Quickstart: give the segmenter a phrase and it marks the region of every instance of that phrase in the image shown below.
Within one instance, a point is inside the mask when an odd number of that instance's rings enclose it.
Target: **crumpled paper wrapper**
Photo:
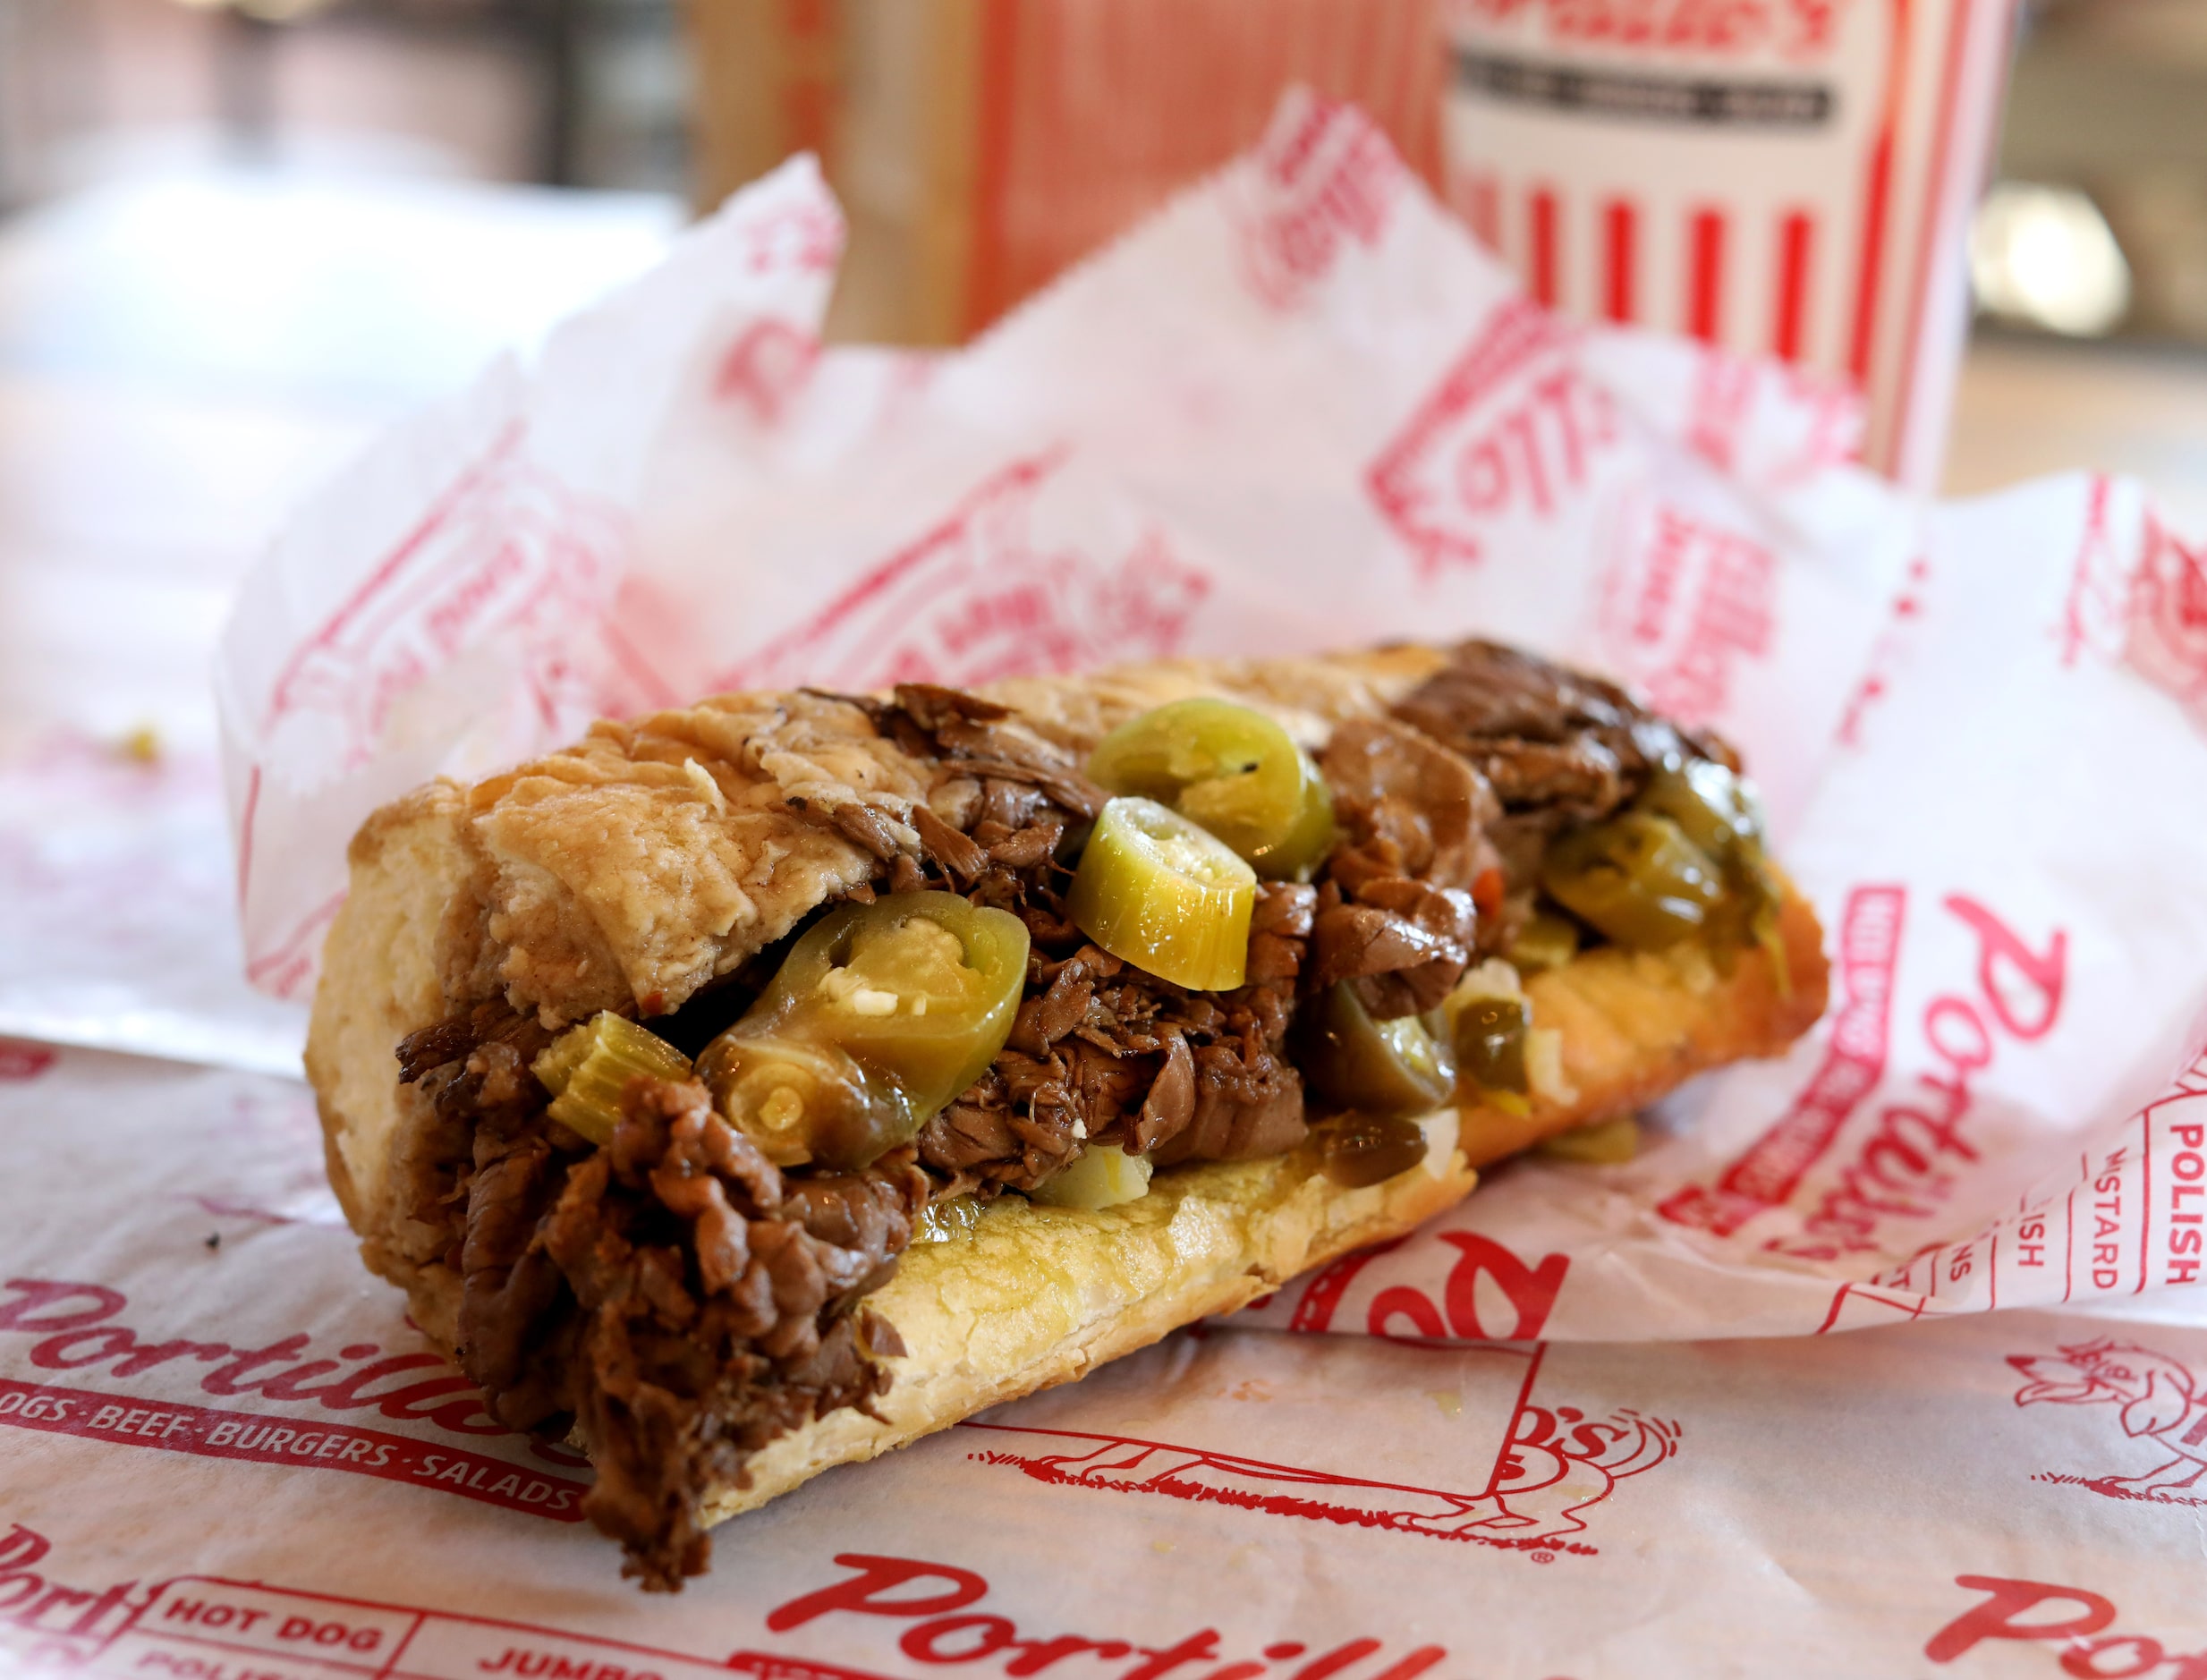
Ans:
[[[1055,1680],[1390,1680],[1758,1673],[2183,1674],[2207,1664],[2195,1548],[2207,1483],[2207,1297],[2191,1288],[2205,1161],[2200,904],[2185,867],[2206,795],[2201,565],[2126,484],[2064,479],[1964,508],[1913,507],[1848,465],[1853,405],[1780,369],[1544,317],[1428,200],[1354,114],[1292,100],[1260,149],[957,356],[819,347],[840,224],[805,165],[744,193],[652,275],[386,443],[304,512],[242,598],[219,668],[249,969],[267,992],[303,997],[357,820],[428,775],[478,772],[617,713],[734,683],[953,680],[1176,653],[1282,652],[1399,635],[1499,634],[1626,675],[1667,708],[1740,741],[1770,795],[1785,860],[1823,911],[1836,953],[1834,1013],[1790,1059],[1707,1080],[1665,1108],[1631,1167],[1508,1166],[1458,1212],[1386,1252],[1350,1258],[1246,1313],[806,1487],[717,1532],[716,1571],[672,1600],[637,1595],[576,1515],[587,1466],[499,1430],[360,1263],[325,1183],[311,1094],[250,1068],[282,1034],[209,988],[149,988],[120,961],[83,1043],[140,1003],[216,1067],[0,1042],[0,1669],[218,1680],[1050,1676]],[[123,834],[105,772],[45,767],[42,810]],[[59,869],[23,817],[8,855]]]
[[[365,1275],[323,1179],[311,1096],[295,1081],[0,1042],[0,1137],[11,1139],[0,1207],[0,1672],[167,1680],[870,1680],[1038,1676],[1064,1680],[1600,1680],[1600,1676],[2185,1675],[2207,1644],[2199,1592],[2198,1521],[2207,1499],[2207,1329],[2030,1310],[1779,1341],[1476,1344],[1218,1329],[1184,1334],[1071,1385],[989,1413],[873,1464],[837,1469],[715,1533],[715,1569],[671,1599],[620,1582],[614,1548],[575,1518],[587,1472],[573,1455],[499,1431],[470,1387],[407,1327],[396,1293]]]
[[[1410,1242],[1282,1291],[1261,1322],[1418,1336],[1624,1339],[1816,1332],[1955,1311],[2120,1297],[2200,1278],[2207,1176],[2203,1019],[2207,904],[2188,884],[2207,808],[2207,571],[2127,484],[2057,479],[1977,504],[1925,509],[1850,465],[1855,406],[1792,371],[1643,333],[1586,330],[1532,305],[1353,111],[1291,95],[1261,145],[960,353],[930,357],[819,344],[842,225],[810,163],[796,162],[735,199],[649,276],[555,333],[536,368],[498,367],[471,393],[401,431],[303,511],[241,597],[218,669],[250,976],[276,996],[302,997],[344,885],[344,841],[373,807],[437,773],[474,774],[574,736],[590,719],[732,687],[959,682],[1181,654],[1286,653],[1406,636],[1498,635],[1627,679],[1668,712],[1735,740],[1767,795],[1781,856],[1822,912],[1837,958],[1833,1011],[1788,1059],[1713,1078],[1666,1110],[1653,1147],[1627,1169],[1525,1164]]]

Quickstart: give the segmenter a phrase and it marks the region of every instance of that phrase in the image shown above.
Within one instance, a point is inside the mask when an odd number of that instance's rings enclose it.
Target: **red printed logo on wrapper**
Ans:
[[[68,1667],[107,1674],[164,1674],[192,1680],[246,1680],[332,1670],[366,1676],[402,1672],[417,1679],[708,1680],[736,1673],[758,1680],[881,1680],[876,1672],[815,1659],[803,1648],[827,1628],[844,1651],[856,1640],[879,1641],[886,1666],[904,1674],[915,1663],[996,1676],[1032,1676],[1075,1656],[1093,1680],[1146,1680],[1199,1663],[1227,1677],[1269,1673],[1278,1680],[1414,1680],[1448,1658],[1448,1648],[1361,1633],[1317,1643],[1224,1635],[1218,1629],[1131,1625],[1101,1638],[1018,1621],[988,1608],[992,1583],[979,1571],[947,1562],[845,1551],[807,1573],[820,1582],[767,1609],[761,1629],[776,1648],[697,1655],[539,1624],[199,1574],[92,1590],[58,1581],[49,1540],[18,1523],[0,1533],[0,1653],[20,1653],[34,1672]]]
[[[1598,620],[1603,652],[1615,673],[1644,690],[1652,706],[1690,725],[1706,722],[1727,710],[1740,666],[1767,660],[1775,644],[1778,564],[1770,549],[1737,532],[1659,503],[1623,546],[1604,580]]]
[[[909,681],[970,686],[1008,676],[1057,673],[1113,662],[1167,658],[1178,651],[1193,613],[1211,588],[1208,574],[1176,555],[1160,531],[1148,530],[1117,557],[1108,560],[1039,539],[1033,532],[1036,499],[1065,458],[1060,454],[1016,462],[984,483],[937,527],[875,566],[820,613],[714,680],[729,688],[810,685],[861,691]]]
[[[746,217],[742,232],[744,248],[743,265],[752,275],[766,275],[781,268],[805,274],[821,274],[834,269],[843,249],[845,225],[838,212],[816,185],[811,194]]]
[[[38,1379],[0,1379],[0,1429],[63,1435],[118,1447],[304,1470],[345,1472],[420,1487],[558,1522],[579,1523],[586,1484],[564,1473],[587,1463],[565,1448],[523,1439],[488,1415],[475,1384],[431,1352],[387,1353],[375,1342],[352,1343],[320,1357],[307,1332],[296,1332],[257,1347],[143,1335],[123,1319],[129,1298],[120,1290],[95,1283],[16,1277],[0,1284],[0,1339],[21,1348],[24,1363]],[[560,1467],[555,1471],[525,1462],[524,1455]]]
[[[2188,548],[2157,519],[2149,518],[2133,583],[2127,654],[2133,666],[2186,704],[2195,718],[2207,726],[2207,547]]]
[[[1787,363],[1739,355],[1717,345],[1698,346],[1685,432],[1686,445],[1719,471],[1744,483],[1784,488],[1804,484],[1830,468],[1855,457],[1861,444],[1863,405],[1848,386]]]
[[[2024,1579],[1962,1574],[1954,1583],[1981,1599],[1931,1635],[1923,1650],[1933,1663],[1950,1664],[1984,1646],[2017,1642],[2040,1646],[2048,1660],[2044,1672],[2109,1680],[2152,1675],[2169,1680],[2195,1680],[2207,1671],[2207,1650],[2182,1651],[2151,1635],[2106,1632],[2120,1616],[2114,1600],[2087,1589]]]
[[[1440,1234],[1441,1252],[1455,1252],[1451,1269],[1432,1293],[1399,1282],[1384,1264],[1375,1288],[1373,1266],[1405,1249],[1405,1239],[1345,1255],[1295,1284],[1289,1330],[1323,1333],[1340,1318],[1397,1346],[1444,1354],[1459,1375],[1470,1361],[1485,1390],[1467,1389],[1447,1414],[1446,1446],[1436,1449],[1446,1476],[1379,1461],[1353,1445],[1330,1455],[1311,1447],[1291,1461],[1263,1457],[1246,1418],[1183,1407],[1173,1441],[1130,1436],[1106,1428],[1023,1426],[1014,1421],[961,1425],[995,1437],[996,1445],[970,1456],[1055,1484],[1227,1506],[1262,1515],[1388,1530],[1526,1552],[1535,1563],[1593,1552],[1584,1513],[1611,1498],[1620,1482],[1667,1463],[1678,1450],[1680,1425],[1625,1406],[1601,1416],[1535,1393],[1546,1347],[1539,1342],[1570,1263],[1555,1253],[1529,1262],[1485,1235],[1463,1231]],[[1398,1455],[1418,1438],[1413,1422],[1390,1437]],[[1236,1401],[1266,1398],[1236,1387],[1226,1396]]]
[[[522,459],[517,427],[463,477],[289,660],[274,684],[263,729],[263,759],[309,784],[360,766],[374,753],[395,712],[421,683],[495,639],[515,641],[530,698],[546,730],[555,734],[581,727],[599,708],[599,683],[573,657],[578,627],[592,622],[625,547],[618,515],[581,500]]]
[[[808,382],[822,349],[816,335],[781,319],[768,318],[751,324],[730,344],[716,367],[711,387],[716,400],[742,409],[757,425],[766,428],[778,422],[793,400]]]
[[[342,903],[342,894],[312,909],[276,936],[250,937],[262,783],[268,774],[294,787],[315,787],[367,764],[431,681],[480,659],[509,659],[519,684],[509,727],[529,746],[579,733],[594,717],[632,711],[636,696],[656,694],[657,685],[613,634],[592,632],[626,553],[626,526],[616,512],[580,497],[523,458],[522,428],[516,424],[470,468],[286,663],[274,683],[240,812],[238,893],[248,912],[247,977],[276,996],[296,996],[310,978],[321,935]]]
[[[2115,483],[2102,476],[2092,479],[2061,630],[2064,665],[2073,666],[2086,649],[2126,664],[2184,704],[2197,725],[2207,729],[2207,549],[2186,547],[2149,508],[2139,513],[2135,528],[2118,527]]]
[[[1385,231],[1394,201],[1403,188],[1405,170],[1385,135],[1362,111],[1297,90],[1286,96],[1254,155],[1244,193],[1229,204],[1240,237],[1244,274],[1252,292],[1265,303],[1284,310],[1295,307],[1312,285],[1330,273],[1344,245],[1375,246]]]
[[[2008,1362],[2026,1379],[2014,1397],[2017,1407],[2042,1404],[2104,1407],[2121,1437],[2138,1445],[2131,1455],[2143,1463],[2151,1458],[2162,1461],[2141,1473],[2090,1477],[2047,1472],[2033,1479],[2080,1485],[2107,1497],[2198,1506],[2207,1505],[2200,1483],[2207,1472],[2207,1387],[2178,1359],[2136,1343],[2104,1338],[2061,1347],[2053,1354],[2013,1354]]]
[[[1497,307],[1455,363],[1366,471],[1367,491],[1413,554],[1420,581],[1430,581],[1452,569],[1478,564],[1486,536],[1505,522],[1553,520],[1566,497],[1589,482],[1596,459],[1618,436],[1613,400],[1580,366],[1578,331],[1524,299],[1514,299]]]
[[[1462,1483],[1430,1486],[1360,1477],[1325,1465],[1267,1460],[1246,1452],[1247,1441],[1158,1440],[1091,1430],[1044,1429],[969,1421],[958,1427],[995,1437],[993,1446],[970,1455],[975,1463],[1014,1468],[1037,1481],[1086,1489],[1144,1494],[1238,1508],[1259,1515],[1385,1530],[1524,1552],[1541,1564],[1562,1555],[1595,1555],[1583,1513],[1610,1498],[1620,1481],[1660,1466],[1677,1454],[1680,1425],[1625,1407],[1598,1417],[1576,1406],[1536,1404],[1531,1396],[1543,1350],[1477,1349],[1485,1355],[1521,1362],[1525,1371],[1516,1404],[1493,1438],[1483,1488],[1474,1470]],[[1464,1463],[1472,1466],[1490,1447],[1483,1441],[1477,1450],[1464,1449]]]
[[[0,1082],[26,1082],[38,1078],[50,1069],[57,1060],[57,1052],[49,1047],[13,1040],[0,1039]]]

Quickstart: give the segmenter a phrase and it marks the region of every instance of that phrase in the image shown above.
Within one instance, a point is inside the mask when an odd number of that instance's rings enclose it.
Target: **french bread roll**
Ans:
[[[446,1353],[463,1356],[463,1248],[437,1213],[437,1186],[467,1181],[453,1137],[420,1084],[402,1082],[395,1048],[489,998],[551,1031],[611,1008],[645,1020],[668,1014],[780,940],[818,906],[884,880],[884,849],[907,847],[938,768],[843,700],[801,692],[726,696],[631,724],[601,724],[578,746],[474,785],[434,783],[376,813],[352,844],[350,894],[328,936],[306,1056],[322,1119],[330,1178],[371,1268],[405,1291],[415,1323]],[[997,1404],[1078,1377],[1200,1318],[1235,1311],[1330,1257],[1401,1235],[1469,1192],[1481,1168],[1557,1133],[1634,1112],[1702,1070],[1782,1050],[1822,1013],[1827,969],[1813,910],[1788,887],[1777,919],[1783,973],[1766,946],[1744,947],[1721,973],[1698,945],[1657,955],[1600,945],[1525,981],[1533,1024],[1558,1037],[1560,1070],[1514,1112],[1467,1097],[1424,1119],[1424,1162],[1378,1184],[1349,1189],[1324,1175],[1314,1142],[1266,1158],[1200,1161],[1159,1170],[1141,1199],[1094,1212],[1051,1207],[1005,1193],[941,1232],[922,1231],[864,1303],[903,1348],[876,1355],[888,1383],[866,1405],[836,1404],[714,1469],[696,1493],[706,1523],[753,1507],[831,1466],[871,1457]],[[1381,717],[1449,661],[1446,649],[1404,647],[1325,658],[1239,663],[1176,661],[1082,677],[1015,679],[980,692],[1013,711],[1010,726],[1077,764],[1112,726],[1165,700],[1215,695],[1261,710],[1316,751],[1345,723]]]

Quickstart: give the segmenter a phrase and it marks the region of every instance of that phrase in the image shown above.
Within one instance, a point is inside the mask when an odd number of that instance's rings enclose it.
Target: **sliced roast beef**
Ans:
[[[1395,715],[1471,761],[1488,778],[1507,812],[1541,812],[1549,830],[1561,820],[1593,820],[1608,815],[1641,792],[1650,770],[1668,757],[1693,752],[1736,765],[1736,757],[1719,741],[1685,737],[1672,725],[1646,712],[1617,685],[1514,649],[1474,639],[1454,649],[1449,663],[1396,706]]]
[[[579,1420],[598,1472],[583,1513],[629,1551],[627,1572],[662,1590],[703,1570],[710,1552],[700,1501],[705,1486],[742,1478],[748,1455],[785,1430],[843,1405],[867,1406],[888,1384],[874,1356],[902,1352],[892,1328],[853,1305],[889,1277],[932,1187],[907,1147],[862,1173],[787,1179],[714,1112],[702,1085],[636,1080],[624,1096],[623,1120],[606,1149],[586,1153],[543,1112],[547,1095],[522,1069],[533,1096],[452,1077],[446,1093],[474,1092],[473,1164],[464,1174],[459,1359],[501,1421],[515,1428],[559,1430]],[[489,1011],[476,1011],[474,1034],[494,1047],[511,1025],[483,1031]],[[448,1051],[469,1036],[455,1029],[426,1047]]]
[[[1500,861],[1486,832],[1500,811],[1491,789],[1470,763],[1401,722],[1380,719],[1350,723],[1338,729],[1320,759],[1335,800],[1343,837],[1328,861],[1315,910],[1306,988],[1316,990],[1346,980],[1374,1019],[1389,1019],[1432,1008],[1454,988],[1481,943],[1478,898],[1483,882],[1499,908]]]
[[[1071,874],[1057,857],[1066,834],[1099,813],[1106,797],[1062,749],[1009,721],[1008,713],[952,691],[905,684],[892,703],[868,702],[880,725],[924,742],[941,765],[936,789],[914,815],[927,885],[944,887],[1021,915],[1032,938],[1028,992],[1005,1052],[989,1073],[934,1118],[918,1138],[921,1162],[954,1194],[1032,1189],[1091,1143],[1116,1142],[1163,1159],[1226,1158],[1288,1149],[1302,1138],[1302,1082],[1286,1056],[1286,1026],[1313,912],[1313,889],[1278,882],[1262,885],[1252,920],[1249,984],[1219,1000],[1192,993],[1124,963],[1091,944],[1063,912]]]

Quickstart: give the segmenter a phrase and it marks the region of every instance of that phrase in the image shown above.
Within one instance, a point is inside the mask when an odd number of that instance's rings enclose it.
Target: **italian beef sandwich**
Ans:
[[[835,1465],[871,1456],[1246,1303],[1331,1256],[1399,1235],[1467,1193],[1480,1167],[1546,1140],[1599,1154],[1636,1109],[1702,1069],[1782,1050],[1821,1014],[1827,972],[1815,916],[1764,853],[1759,811],[1727,745],[1652,715],[1609,683],[1485,642],[1242,663],[1175,662],[962,690],[912,683],[884,694],[741,693],[592,732],[576,746],[470,786],[438,781],[375,813],[351,846],[351,893],[329,936],[307,1055],[334,1184],[372,1268],[406,1291],[414,1318],[512,1428],[568,1436],[596,1464],[585,1510],[647,1586],[672,1589],[708,1563],[708,1528]]]

